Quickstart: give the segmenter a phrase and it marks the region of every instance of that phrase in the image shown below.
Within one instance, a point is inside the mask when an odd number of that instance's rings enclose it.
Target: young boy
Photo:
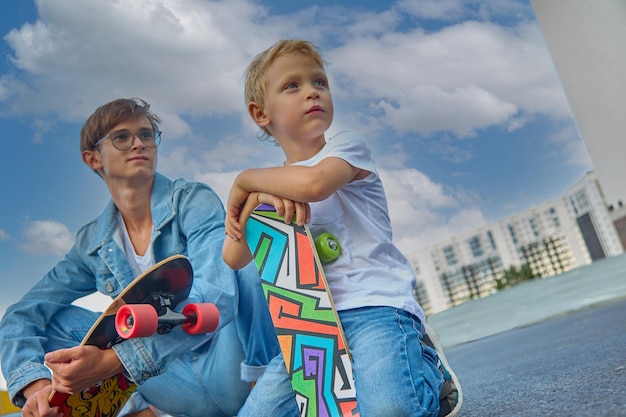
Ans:
[[[147,403],[171,415],[227,417],[236,414],[250,391],[250,384],[279,349],[265,304],[257,272],[253,267],[235,272],[224,264],[221,258],[224,236],[224,209],[217,195],[207,185],[182,179],[170,180],[156,171],[158,148],[160,142],[159,119],[144,100],[137,99],[117,99],[98,108],[87,120],[81,132],[81,152],[84,163],[102,178],[112,198],[101,215],[81,228],[69,253],[40,280],[20,301],[9,308],[0,323],[0,342],[3,371],[13,403],[21,408],[24,416],[58,416],[58,409],[49,407],[48,396],[53,388],[62,392],[78,392],[123,370],[139,386],[120,415],[154,416]],[[194,268],[193,286],[189,298],[176,308],[188,302],[210,302],[217,305],[220,313],[219,329],[209,335],[188,335],[178,326],[169,334],[124,341],[110,349],[101,350],[93,346],[77,346],[100,314],[72,305],[74,300],[97,291],[114,298],[138,275],[155,263],[175,254],[185,254]]]
[[[313,236],[328,230],[341,242],[342,251],[339,258],[325,266],[325,272],[352,354],[358,407],[361,417],[409,416],[458,415],[462,395],[456,377],[452,378],[440,346],[439,358],[430,337],[425,337],[426,323],[424,312],[412,295],[415,278],[410,264],[393,243],[385,193],[367,145],[356,133],[344,132],[326,140],[325,133],[333,120],[333,105],[323,60],[316,47],[307,41],[283,40],[257,56],[249,66],[246,75],[245,96],[250,116],[266,135],[274,138],[285,154],[285,166],[245,170],[238,175],[232,187],[227,204],[226,231],[230,238],[224,241],[223,258],[232,268],[240,268],[252,260],[245,241],[244,227],[251,210],[260,202],[272,204],[290,220],[295,214],[298,224],[309,221]],[[239,415],[299,416],[299,412],[281,355],[270,363]]]

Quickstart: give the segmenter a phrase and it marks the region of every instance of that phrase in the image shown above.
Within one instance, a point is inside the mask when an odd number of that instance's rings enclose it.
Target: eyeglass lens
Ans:
[[[144,145],[149,148],[154,148],[159,145],[161,137],[159,131],[155,130],[143,130],[134,134],[128,131],[125,130],[114,132],[108,135],[114,147],[119,150],[129,150],[133,145],[136,136]]]

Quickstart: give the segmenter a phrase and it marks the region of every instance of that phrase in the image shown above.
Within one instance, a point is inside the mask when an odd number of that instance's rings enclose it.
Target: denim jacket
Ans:
[[[50,378],[50,371],[43,365],[44,347],[46,340],[46,324],[58,313],[77,299],[97,291],[114,298],[136,277],[125,255],[117,226],[117,208],[111,200],[99,217],[83,226],[77,233],[74,245],[64,259],[57,264],[15,304],[8,308],[0,324],[0,339],[2,366],[9,391],[18,404],[24,401],[20,393],[25,386],[38,379]],[[178,306],[179,311],[186,302],[213,302],[220,312],[220,328],[234,319],[237,307],[237,290],[235,273],[222,260],[221,254],[224,236],[224,209],[218,196],[206,185],[180,179],[173,181],[157,173],[155,177],[151,198],[153,222],[152,248],[155,262],[175,254],[188,255],[194,271],[194,282],[189,298]],[[177,325],[170,334],[152,338],[130,339],[113,347],[131,379],[140,384],[150,377],[161,374],[176,357],[197,345],[206,335],[189,336]]]

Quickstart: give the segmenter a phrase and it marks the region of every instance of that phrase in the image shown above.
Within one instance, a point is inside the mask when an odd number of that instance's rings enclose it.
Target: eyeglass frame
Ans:
[[[97,147],[107,139],[110,139],[113,147],[117,150],[122,151],[126,151],[131,149],[134,145],[136,139],[139,139],[142,144],[148,148],[152,149],[156,148],[160,145],[162,132],[156,129],[147,129],[136,133],[132,133],[127,130],[123,129],[121,130],[115,131],[108,134],[99,140],[93,145],[93,149],[97,149]],[[121,149],[116,146],[116,142],[112,136],[121,132],[128,132],[128,134],[132,136],[132,140],[128,148]],[[140,136],[140,134],[149,131],[153,132],[154,138],[154,146],[145,143],[144,141]]]

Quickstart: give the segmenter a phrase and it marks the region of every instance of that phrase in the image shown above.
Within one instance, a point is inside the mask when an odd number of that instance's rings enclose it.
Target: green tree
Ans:
[[[496,288],[499,290],[520,284],[520,283],[534,279],[535,277],[531,269],[527,264],[523,264],[521,267],[511,266],[505,271],[503,276],[496,280]]]

